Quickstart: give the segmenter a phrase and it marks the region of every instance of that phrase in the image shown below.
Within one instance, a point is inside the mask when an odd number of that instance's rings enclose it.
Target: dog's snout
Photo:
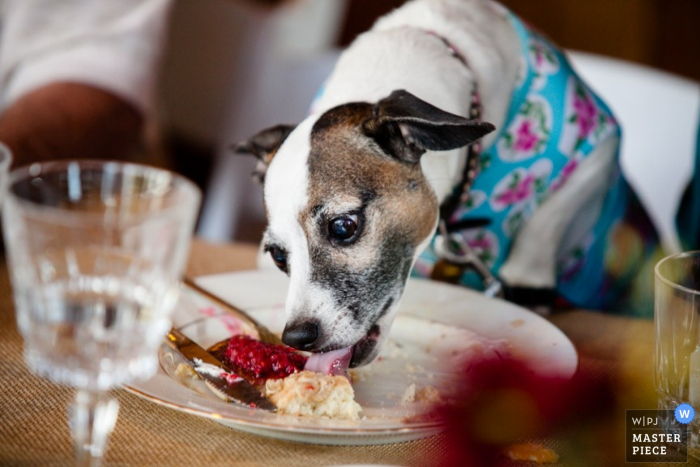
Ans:
[[[286,344],[300,350],[310,350],[313,346],[319,335],[318,324],[312,321],[304,321],[297,323],[290,323],[285,328],[282,335],[282,341]]]

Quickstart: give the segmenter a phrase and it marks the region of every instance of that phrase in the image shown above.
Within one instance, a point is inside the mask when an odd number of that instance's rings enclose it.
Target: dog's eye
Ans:
[[[358,229],[358,215],[346,215],[344,216],[338,217],[331,220],[328,225],[328,231],[330,238],[338,241],[347,242],[354,238]]]
[[[269,247],[269,252],[273,261],[278,268],[283,272],[288,273],[287,255],[285,251],[277,246]]]

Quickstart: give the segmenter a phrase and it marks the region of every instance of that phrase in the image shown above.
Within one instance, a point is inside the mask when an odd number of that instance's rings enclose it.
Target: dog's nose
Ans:
[[[288,324],[285,328],[282,335],[282,341],[286,344],[300,350],[309,350],[311,348],[318,337],[318,326],[315,322],[309,321],[304,321],[299,323]]]

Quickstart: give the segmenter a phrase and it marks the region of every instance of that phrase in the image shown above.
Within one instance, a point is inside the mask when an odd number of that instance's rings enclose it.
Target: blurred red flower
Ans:
[[[436,407],[434,415],[444,424],[448,448],[444,458],[440,460],[439,466],[491,466],[505,464],[504,449],[512,444],[534,439],[567,435],[590,445],[591,438],[614,412],[615,400],[613,388],[610,382],[594,375],[579,372],[571,379],[537,373],[521,362],[511,358],[494,358],[466,364],[462,371],[460,384],[446,399],[450,401]]]

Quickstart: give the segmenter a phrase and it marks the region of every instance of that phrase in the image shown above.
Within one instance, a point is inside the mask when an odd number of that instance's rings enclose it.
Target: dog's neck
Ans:
[[[348,102],[376,102],[398,89],[404,89],[422,99],[448,112],[463,116],[468,114],[474,78],[469,68],[450,54],[442,41],[423,30],[412,28],[397,28],[392,30],[372,32],[361,36],[348,51],[342,54],[334,71],[328,81],[323,95],[317,103],[318,113]],[[421,161],[424,172],[434,189],[439,200],[443,200],[460,181],[465,155],[464,149],[426,154]],[[407,41],[412,46],[406,47]]]
[[[362,35],[341,55],[333,72],[326,83],[324,91],[316,106],[316,113],[322,113],[339,105],[351,102],[376,102],[398,89],[403,89],[444,110],[459,115],[465,115],[470,103],[471,83],[475,82],[471,70],[451,55],[437,33],[429,35],[428,30],[411,27],[399,27],[387,30],[371,31]]]
[[[440,29],[440,25],[430,24],[430,21],[412,21],[410,16],[396,19],[390,17],[376,28],[360,36],[347,51],[342,54],[333,73],[328,79],[323,95],[316,104],[317,113],[321,113],[335,106],[355,101],[376,102],[397,89],[404,89],[442,109],[461,116],[468,116],[472,101],[472,93],[475,83],[481,92],[484,111],[483,120],[494,122],[498,128],[505,117],[507,106],[504,101],[502,87],[508,88],[504,95],[509,95],[516,77],[516,68],[505,70],[503,74],[498,75],[499,64],[487,61],[499,62],[509,53],[496,53],[492,50],[480,53],[470,54]],[[423,171],[433,187],[440,202],[444,201],[461,181],[466,155],[465,149],[427,154],[421,160]],[[483,68],[496,75],[495,80],[497,84],[482,82],[478,68]],[[465,58],[468,65],[454,56],[446,45],[443,38]],[[492,137],[484,140],[485,145],[490,144]],[[517,39],[511,46],[514,51],[517,46]],[[414,2],[419,8],[424,2]]]

